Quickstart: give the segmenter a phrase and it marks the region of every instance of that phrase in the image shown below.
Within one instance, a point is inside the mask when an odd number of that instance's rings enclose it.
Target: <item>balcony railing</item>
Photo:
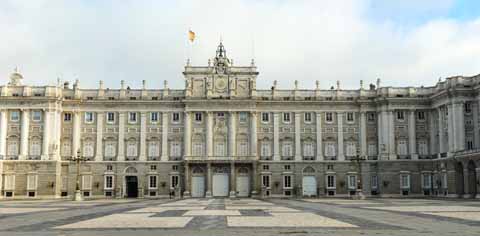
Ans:
[[[214,160],[223,161],[229,161],[233,160],[238,161],[252,161],[256,159],[255,156],[233,156],[235,157],[229,156],[208,156],[210,157],[202,156],[185,156],[185,160],[192,161]]]
[[[480,149],[470,149],[468,150],[464,150],[455,152],[455,155],[466,155],[480,153]]]

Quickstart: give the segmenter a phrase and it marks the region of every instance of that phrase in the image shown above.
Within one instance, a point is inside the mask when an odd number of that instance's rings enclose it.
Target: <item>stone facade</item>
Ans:
[[[361,190],[367,196],[412,196],[429,195],[452,197],[479,197],[480,158],[479,101],[480,76],[466,77],[460,76],[448,78],[431,87],[381,87],[380,80],[365,89],[362,81],[358,90],[342,90],[340,83],[328,90],[321,89],[318,80],[315,89],[299,89],[297,80],[292,90],[278,89],[276,82],[268,90],[256,89],[258,72],[254,62],[247,66],[234,66],[221,43],[217,49],[216,56],[203,67],[186,64],[184,72],[185,88],[181,90],[170,89],[166,81],[163,89],[148,89],[144,80],[142,89],[130,89],[122,80],[120,89],[105,88],[101,80],[98,89],[82,89],[78,80],[71,88],[68,83],[36,87],[24,85],[22,75],[16,70],[10,77],[10,83],[0,87],[0,198],[52,198],[71,197],[75,191],[77,176],[76,165],[71,158],[78,155],[84,159],[80,166],[78,182],[80,189],[85,198],[122,197],[281,197],[304,196],[345,196],[358,194]]]

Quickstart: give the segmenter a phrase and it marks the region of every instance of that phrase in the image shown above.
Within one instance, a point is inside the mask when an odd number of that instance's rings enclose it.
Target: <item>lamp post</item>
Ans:
[[[357,188],[356,193],[357,194],[353,197],[357,199],[363,200],[366,198],[364,194],[363,195],[362,184],[362,167],[361,162],[366,160],[367,159],[363,156],[360,156],[358,155],[351,159],[351,161],[355,161],[357,163],[358,173]]]
[[[80,189],[80,167],[81,163],[85,161],[84,157],[82,156],[80,150],[78,150],[76,156],[72,156],[70,160],[76,164],[76,187],[73,201],[83,201],[83,198]]]

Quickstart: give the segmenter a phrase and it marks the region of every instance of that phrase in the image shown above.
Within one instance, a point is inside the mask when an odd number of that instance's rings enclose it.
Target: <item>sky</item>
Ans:
[[[18,67],[23,76],[25,84],[34,85],[55,84],[58,78],[64,81],[80,80],[80,88],[98,88],[98,80],[103,80],[108,88],[120,88],[120,79],[133,88],[140,88],[144,79],[148,88],[162,88],[165,79],[171,88],[183,88],[184,83],[182,72],[188,57],[193,65],[205,66],[209,58],[214,58],[216,48],[221,38],[234,65],[249,65],[253,57],[260,73],[257,80],[257,89],[268,89],[276,79],[280,88],[293,88],[295,79],[299,81],[299,88],[314,89],[316,80],[320,81],[320,88],[327,89],[338,81],[343,89],[358,89],[361,79],[366,86],[380,78],[383,86],[433,86],[439,79],[459,75],[469,76],[480,74],[480,1],[476,0],[179,0],[172,1],[147,0],[1,0],[0,5],[0,84],[6,84],[14,68]],[[197,36],[193,45],[187,41],[187,32],[191,28]]]

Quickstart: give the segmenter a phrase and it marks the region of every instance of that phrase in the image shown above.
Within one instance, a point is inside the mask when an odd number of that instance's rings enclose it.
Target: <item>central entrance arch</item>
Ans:
[[[124,181],[124,197],[131,198],[137,198],[139,194],[138,177],[138,172],[136,168],[132,166],[128,166],[130,167],[125,168],[124,173],[125,176]]]

